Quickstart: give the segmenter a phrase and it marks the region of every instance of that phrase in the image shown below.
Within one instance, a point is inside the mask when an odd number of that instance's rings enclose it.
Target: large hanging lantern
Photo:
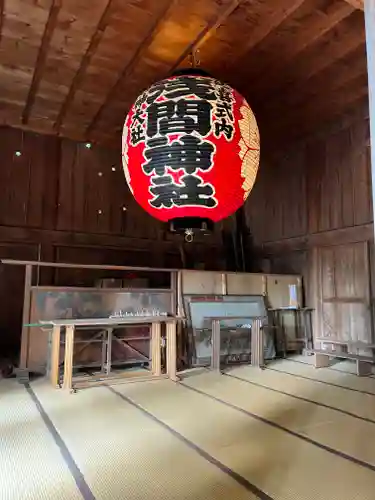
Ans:
[[[244,203],[254,184],[259,164],[259,132],[254,114],[243,96],[229,86],[197,70],[187,70],[188,72],[157,82],[139,96],[127,115],[123,130],[123,166],[127,182],[136,201],[152,216],[162,221],[170,223],[172,229],[177,230],[212,228],[213,224],[231,215]]]

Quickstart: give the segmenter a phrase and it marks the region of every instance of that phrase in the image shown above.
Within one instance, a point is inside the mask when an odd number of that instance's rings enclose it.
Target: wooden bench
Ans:
[[[345,341],[336,339],[324,338],[321,337],[316,339],[319,343],[342,347],[346,350],[342,352],[332,350],[314,349],[309,350],[315,355],[315,360],[314,364],[315,368],[329,367],[329,358],[336,358],[347,359],[356,361],[356,372],[358,376],[367,376],[372,374],[372,366],[374,363],[374,357],[348,352],[349,351],[357,350],[357,353],[360,349],[364,350],[368,349],[373,351],[375,349],[375,345],[366,343],[361,341]]]

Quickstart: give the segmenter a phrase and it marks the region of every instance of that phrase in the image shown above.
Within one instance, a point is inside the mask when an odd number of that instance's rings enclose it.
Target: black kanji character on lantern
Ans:
[[[203,141],[193,136],[185,135],[169,144],[166,137],[152,139],[147,142],[147,146],[144,152],[144,156],[147,161],[142,167],[146,175],[150,175],[154,173],[158,176],[163,176],[167,167],[176,171],[182,169],[189,174],[193,174],[198,169],[204,171],[209,170],[212,166],[213,155],[215,150],[214,145],[207,141]]]
[[[218,83],[218,84],[215,92],[218,99],[219,100],[228,103],[232,103],[233,101],[232,90],[230,87],[226,86],[219,82]]]
[[[135,107],[135,108],[132,120],[131,126],[139,124],[143,124],[145,122],[145,118],[141,115],[143,115],[143,110]]]
[[[150,105],[147,111],[148,119],[147,135],[153,137],[159,133],[163,135],[181,133],[185,133],[190,134],[195,131],[204,136],[210,132],[211,128],[211,112],[212,106],[209,102],[201,100],[183,100],[176,101],[170,101],[156,102]]]
[[[224,135],[228,141],[232,139],[233,137],[234,132],[234,128],[232,124],[228,123],[226,119],[222,118],[219,122],[219,120],[215,121],[214,128],[214,132],[217,137],[220,137],[223,133]]]
[[[216,101],[217,97],[215,93],[215,88],[211,79],[207,78],[186,76],[182,76],[169,80],[165,80],[155,84],[148,91],[147,103],[151,104],[157,100],[162,95],[168,99],[176,99],[188,96],[193,95],[200,99],[212,101]]]
[[[147,102],[147,98],[148,96],[147,91],[144,91],[137,99],[134,104],[134,107],[139,110],[142,108],[143,104]]]
[[[216,106],[216,114],[217,118],[229,118],[233,123],[233,107],[231,103],[222,101],[224,102],[218,102]]]
[[[133,146],[135,146],[140,142],[145,140],[145,137],[144,130],[141,124],[137,124],[139,125],[131,125],[130,130],[130,141]]]
[[[149,190],[154,197],[149,203],[155,208],[172,208],[173,205],[178,206],[201,206],[209,208],[215,207],[218,204],[214,197],[214,188],[209,184],[203,184],[203,180],[199,176],[193,175],[185,175],[180,180],[180,184],[174,183],[172,176],[167,175],[163,177],[157,177],[152,179],[152,184]]]

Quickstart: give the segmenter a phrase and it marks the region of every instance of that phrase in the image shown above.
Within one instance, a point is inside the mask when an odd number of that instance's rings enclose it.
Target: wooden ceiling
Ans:
[[[190,53],[197,48],[201,67],[240,90],[253,108],[259,123],[263,144],[281,146],[293,139],[312,132],[334,118],[357,107],[367,99],[367,84],[363,0],[0,0],[0,123],[84,141],[88,140],[120,148],[120,139],[123,122],[130,105],[141,91],[153,82],[166,76],[174,69],[188,65]]]

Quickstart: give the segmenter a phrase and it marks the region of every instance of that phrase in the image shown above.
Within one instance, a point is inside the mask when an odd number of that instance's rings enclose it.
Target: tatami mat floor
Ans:
[[[154,382],[92,388],[73,395],[54,389],[44,380],[34,382],[26,388],[13,381],[0,381],[0,500],[72,500],[77,499],[140,500],[144,499],[159,500],[269,499],[280,500],[375,500],[375,378],[360,378],[352,374],[352,366],[347,364],[316,370],[310,365],[310,358],[298,358],[273,362],[267,370],[259,371],[247,366],[234,368],[221,376],[210,372],[192,371],[178,385],[166,380]]]

